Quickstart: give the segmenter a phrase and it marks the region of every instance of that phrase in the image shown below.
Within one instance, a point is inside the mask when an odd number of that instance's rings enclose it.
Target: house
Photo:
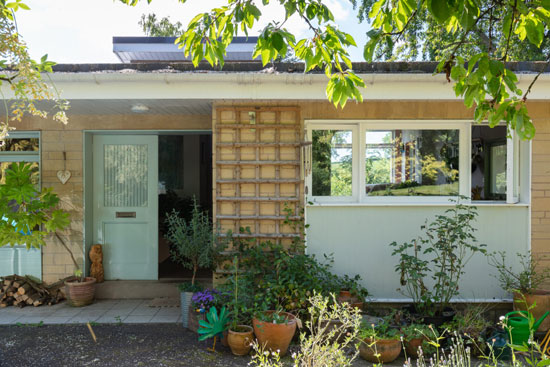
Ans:
[[[419,234],[421,225],[450,206],[449,197],[468,196],[478,209],[477,238],[490,251],[506,251],[514,266],[516,252],[550,253],[550,70],[541,75],[529,98],[528,107],[538,132],[532,142],[506,136],[506,128],[471,124],[473,111],[466,109],[442,75],[432,75],[435,62],[355,63],[354,68],[367,83],[363,103],[350,102],[341,110],[326,101],[324,73],[303,73],[303,64],[278,64],[264,68],[259,62],[241,59],[244,46],[235,50],[236,60],[227,62],[222,71],[201,63],[197,69],[187,62],[171,63],[162,58],[169,52],[141,39],[115,39],[115,50],[124,54],[121,59],[132,63],[57,65],[51,78],[71,105],[68,126],[27,116],[9,138],[23,144],[21,151],[0,151],[0,162],[27,161],[35,163],[42,186],[53,187],[71,213],[72,223],[68,237],[75,253],[87,253],[92,243],[104,244],[105,275],[108,280],[149,281],[180,276],[169,260],[162,236],[162,215],[170,208],[186,205],[193,194],[223,228],[239,233],[239,227],[249,227],[252,233],[239,235],[289,243],[296,229],[284,224],[286,206],[295,214],[305,207],[308,254],[333,254],[335,271],[341,274],[360,274],[376,301],[400,301],[399,276],[389,243],[407,241]],[[0,273],[28,272],[52,282],[73,272],[71,261],[59,244],[51,243],[40,250],[0,249]],[[461,296],[465,300],[496,301],[506,298],[484,257],[472,258],[465,273]],[[522,89],[529,84],[540,63],[516,63],[511,66],[519,76]],[[56,175],[59,170],[71,171],[69,180],[63,184]],[[139,44],[139,53],[132,54],[131,44]],[[167,40],[157,40],[165,48]]]

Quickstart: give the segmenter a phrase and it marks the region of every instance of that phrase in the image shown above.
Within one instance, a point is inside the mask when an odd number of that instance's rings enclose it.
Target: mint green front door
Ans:
[[[110,280],[158,280],[158,136],[130,135],[94,135],[93,140],[93,179],[94,183],[93,200],[93,241],[103,245],[105,279]]]

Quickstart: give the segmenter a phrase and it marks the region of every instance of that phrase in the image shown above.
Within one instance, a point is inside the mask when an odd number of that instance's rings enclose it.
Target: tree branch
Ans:
[[[527,91],[525,93],[522,98],[522,100],[524,103],[527,99],[528,94],[530,93],[533,86],[542,73],[547,69],[550,64],[550,54],[549,54],[545,63],[541,69],[537,74],[528,87]]]

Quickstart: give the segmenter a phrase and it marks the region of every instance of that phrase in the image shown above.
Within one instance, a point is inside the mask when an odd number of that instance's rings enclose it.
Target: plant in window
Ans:
[[[478,245],[474,235],[475,229],[473,225],[477,216],[477,207],[461,204],[459,199],[455,201],[455,206],[445,211],[444,215],[437,215],[434,221],[421,227],[425,234],[411,241],[400,244],[394,242],[389,244],[395,248],[391,255],[399,257],[395,269],[400,275],[401,288],[398,289],[403,295],[412,298],[416,311],[431,316],[442,315],[444,309],[449,306],[451,298],[459,294],[460,279],[469,260],[477,253],[486,254],[485,245]]]

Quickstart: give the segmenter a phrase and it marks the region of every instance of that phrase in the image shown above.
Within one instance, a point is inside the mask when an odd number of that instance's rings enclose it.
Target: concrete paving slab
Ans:
[[[127,317],[122,321],[126,324],[137,323],[150,323],[153,316],[147,315],[131,315]]]
[[[126,316],[108,316],[104,315],[95,320],[96,323],[101,323],[118,324],[122,323]]]
[[[133,316],[152,316],[156,315],[159,311],[159,309],[158,308],[144,307],[140,306],[135,309],[128,315]]]
[[[15,323],[15,324],[28,325],[32,325],[39,324],[44,321],[45,317],[41,316],[30,316],[28,317],[22,317],[18,319]]]
[[[48,317],[72,317],[77,315],[84,311],[83,310],[78,308],[63,308],[57,310]]]
[[[179,317],[176,315],[172,315],[168,316],[166,315],[162,316],[156,315],[149,321],[152,323],[175,323],[177,322]]]
[[[65,324],[69,322],[69,320],[73,317],[69,316],[65,317],[60,317],[50,316],[52,317],[48,317],[43,320],[44,324]]]

